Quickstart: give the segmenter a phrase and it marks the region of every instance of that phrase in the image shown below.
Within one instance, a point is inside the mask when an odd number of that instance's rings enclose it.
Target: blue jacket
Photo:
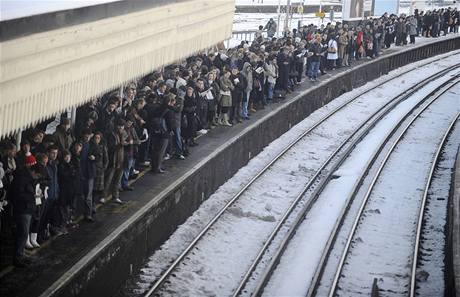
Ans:
[[[50,179],[48,193],[48,199],[54,200],[58,199],[59,195],[59,190],[57,162],[56,161],[52,161],[50,160],[47,165],[46,168],[48,174]]]

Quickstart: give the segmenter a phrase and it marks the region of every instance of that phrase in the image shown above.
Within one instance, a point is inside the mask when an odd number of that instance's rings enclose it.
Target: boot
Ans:
[[[30,241],[31,245],[35,248],[39,248],[40,246],[37,241],[37,233],[30,233]]]
[[[25,246],[25,248],[29,249],[33,249],[34,248],[31,243],[30,241],[30,237],[28,234]]]
[[[254,105],[252,102],[250,103],[249,112],[254,113],[256,112],[256,108],[255,110]]]
[[[232,125],[233,124],[229,123],[229,118],[228,114],[224,114],[223,117],[223,124],[221,124],[227,126],[231,127]]]
[[[219,115],[217,122],[218,125],[225,125],[223,124],[224,118],[224,117],[222,113],[220,114]]]

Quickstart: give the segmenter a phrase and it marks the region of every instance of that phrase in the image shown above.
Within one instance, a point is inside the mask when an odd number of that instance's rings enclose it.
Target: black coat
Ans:
[[[10,197],[13,206],[13,210],[15,214],[28,214],[32,215],[34,212],[36,207],[35,200],[35,188],[37,184],[37,180],[34,180],[28,168],[23,167],[16,170],[14,176],[11,188],[8,196]]]
[[[58,164],[58,180],[60,188],[59,198],[58,202],[62,205],[70,205],[75,194],[75,190],[74,188],[75,184],[74,180],[76,177],[76,171],[73,164],[71,162],[67,163],[63,161]]]

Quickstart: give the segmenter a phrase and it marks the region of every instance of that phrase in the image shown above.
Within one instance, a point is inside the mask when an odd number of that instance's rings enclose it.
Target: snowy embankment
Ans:
[[[438,71],[453,63],[460,57],[458,55],[434,63],[429,66],[422,66],[426,61],[417,63],[393,72],[389,75],[397,75],[405,70],[420,66],[414,73],[406,74],[399,79],[386,84],[390,91],[379,88],[369,91],[365,91],[380,84],[387,76],[381,78],[358,89],[343,95],[314,113],[271,144],[209,198],[171,237],[161,248],[152,255],[146,268],[142,270],[135,293],[142,293],[159,276],[206,224],[232,196],[290,142],[330,111],[358,94],[367,93],[366,95],[347,107],[340,113],[303,140],[265,174],[255,187],[251,188],[211,230],[197,248],[193,250],[175,272],[175,277],[163,288],[162,295],[187,295],[218,296],[230,294],[245,271],[255,253],[261,246],[267,234],[301,187],[306,183],[320,163],[327,158],[331,151],[372,112],[388,102],[390,96],[415,84],[434,71]]]
[[[326,246],[327,241],[342,210],[357,180],[377,151],[384,138],[402,118],[428,94],[432,89],[450,79],[450,75],[445,75],[438,81],[433,81],[402,103],[389,114],[382,119],[356,147],[341,167],[333,174],[339,178],[331,180],[315,204],[307,215],[305,220],[299,228],[282,258],[280,263],[264,292],[264,296],[305,296],[309,288],[310,283],[317,268],[319,260]],[[320,290],[319,296],[325,296],[330,285],[325,285],[325,290]],[[325,275],[332,275],[332,271],[327,271]],[[450,73],[459,73],[459,69]],[[329,279],[328,284],[333,280]]]

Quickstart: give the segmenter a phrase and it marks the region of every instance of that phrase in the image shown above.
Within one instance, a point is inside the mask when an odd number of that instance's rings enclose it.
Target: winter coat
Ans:
[[[96,171],[96,165],[95,167],[96,159],[92,160],[91,161],[90,156],[95,156],[94,147],[93,143],[91,142],[87,142],[89,143],[83,143],[83,145],[82,150],[80,155],[81,171],[82,178],[87,179],[93,179],[95,175]]]
[[[182,134],[184,138],[186,140],[190,139],[194,137],[197,129],[197,119],[196,115],[197,103],[197,97],[195,93],[194,92],[192,96],[188,96],[186,95],[184,99],[184,107],[183,111],[185,115],[187,120],[186,119],[187,124],[182,130]]]
[[[65,150],[69,150],[71,145],[72,145],[75,140],[70,130],[70,128],[67,132],[64,127],[60,125],[56,128],[56,130],[53,136],[56,142],[56,146],[57,144],[61,153],[65,148]]]
[[[74,170],[75,177],[73,181],[73,186],[75,195],[79,196],[83,195],[83,189],[81,177],[81,169],[80,156],[73,153],[72,156],[71,163],[72,167]]]
[[[58,164],[58,180],[60,188],[59,198],[58,202],[62,205],[71,205],[74,195],[75,195],[74,180],[76,177],[76,172],[74,167],[71,162],[67,163],[63,161]]]
[[[232,105],[231,91],[233,91],[234,87],[234,86],[231,80],[223,75],[222,75],[220,79],[220,85],[221,89],[220,94],[221,94],[220,105],[223,107],[231,107]]]
[[[337,54],[338,48],[337,43],[334,39],[330,39],[328,43],[328,48],[327,59],[330,60],[334,60],[338,59],[338,52]],[[335,52],[332,52],[328,49],[333,49],[331,48],[335,49]]]
[[[104,186],[105,170],[107,169],[109,161],[108,156],[107,147],[103,144],[102,143],[98,144],[93,143],[94,149],[93,153],[96,158],[95,167],[94,186],[94,190],[97,191],[102,191],[104,190]]]
[[[232,74],[229,79],[234,83],[234,90],[231,92],[233,101],[231,105],[236,105],[240,102],[242,102],[243,94],[245,91],[247,87],[247,82],[245,77],[240,73],[236,76]]]
[[[48,165],[47,163],[46,169],[50,178],[49,184],[48,195],[48,199],[53,200],[57,200],[59,196],[59,192],[58,173],[57,161],[55,161],[49,160]]]
[[[267,33],[269,37],[273,37],[276,33],[277,29],[277,25],[275,21],[269,21],[264,28],[265,29],[267,30]]]
[[[276,80],[278,76],[278,69],[276,64],[272,62],[270,63],[266,63],[264,66],[265,70],[265,74],[267,82],[271,84],[276,84]]]
[[[28,168],[24,167],[15,171],[13,182],[11,188],[9,195],[11,202],[13,206],[13,211],[16,215],[19,214],[28,214],[32,215],[35,211],[36,205],[35,197],[37,181],[34,180]]]
[[[171,128],[174,129],[180,127],[181,127],[182,117],[183,110],[184,106],[184,98],[180,97],[181,96],[176,96],[175,100],[176,99],[174,107],[172,108],[174,113],[173,120],[173,121],[171,124]]]
[[[119,133],[114,131],[110,133],[109,133],[106,139],[107,140],[108,158],[109,156],[108,168],[112,168],[119,169],[123,168],[124,160],[124,147],[122,137],[123,136]]]
[[[411,18],[409,24],[409,30],[408,34],[411,35],[416,35],[417,33],[417,19],[415,18]]]
[[[345,34],[341,34],[343,35],[340,35],[338,43],[339,43],[338,50],[338,55],[339,57],[343,57],[346,52],[346,48],[348,44],[348,38]]]
[[[245,62],[241,73],[246,79],[247,84],[246,87],[245,91],[247,92],[251,92],[253,88],[253,73],[251,65],[249,62]]]

